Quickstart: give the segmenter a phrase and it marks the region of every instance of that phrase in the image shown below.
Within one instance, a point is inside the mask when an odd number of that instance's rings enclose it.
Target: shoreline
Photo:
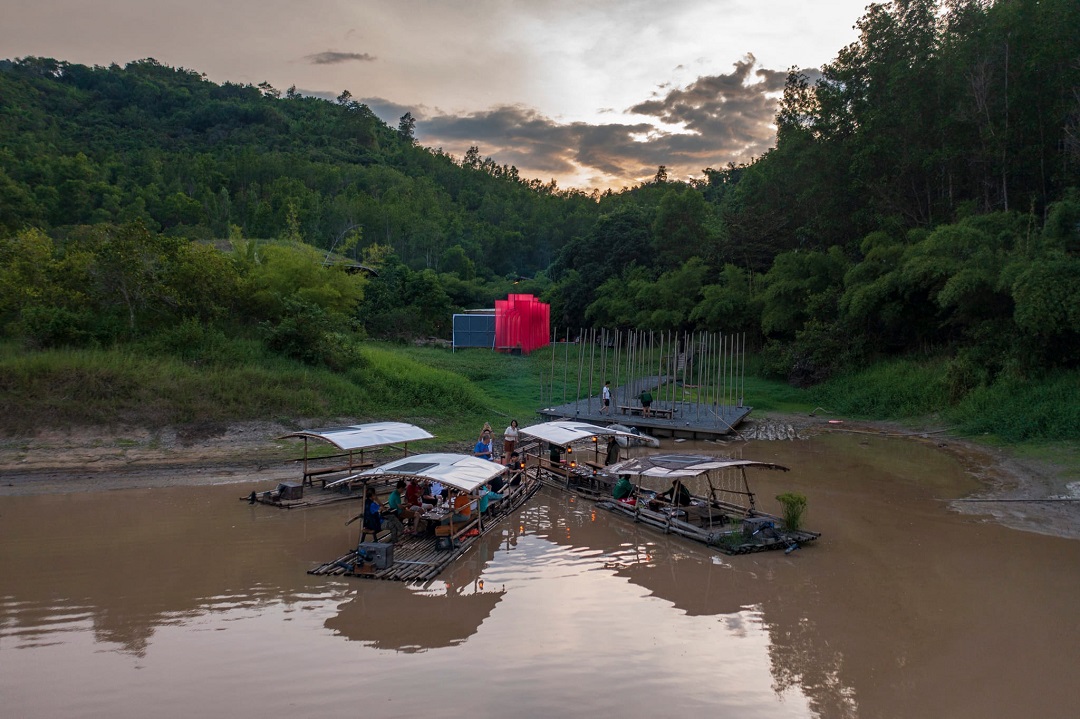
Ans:
[[[265,422],[198,424],[177,428],[94,427],[39,431],[34,437],[0,438],[0,497],[224,484],[268,485],[299,478],[296,461],[300,451],[295,441],[278,439],[296,430],[296,424]],[[800,441],[826,432],[852,432],[935,444],[942,451],[952,454],[983,488],[974,495],[948,502],[949,510],[1016,529],[1080,540],[1080,500],[1080,489],[1080,481],[1070,481],[1063,468],[1041,460],[1017,457],[1006,450],[984,446],[937,429],[916,430],[885,422],[844,421],[841,426],[825,419],[791,414],[766,413],[747,421],[739,431],[747,439]],[[447,445],[448,452],[463,449]],[[962,501],[971,499],[1008,501]]]

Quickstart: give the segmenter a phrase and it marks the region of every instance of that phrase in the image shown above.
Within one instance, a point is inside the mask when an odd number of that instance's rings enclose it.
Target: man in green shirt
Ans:
[[[406,486],[405,480],[399,480],[396,485],[395,489],[390,495],[388,499],[388,513],[386,517],[391,531],[391,542],[397,542],[404,528],[404,522],[408,520],[413,520],[416,516],[414,512],[404,507],[403,502],[402,493]]]
[[[620,475],[618,480],[613,489],[613,497],[617,500],[621,500],[629,498],[633,491],[633,486],[630,481],[628,475]]]
[[[647,417],[651,416],[651,404],[653,400],[651,393],[647,390],[643,390],[639,396],[642,406],[642,416]]]

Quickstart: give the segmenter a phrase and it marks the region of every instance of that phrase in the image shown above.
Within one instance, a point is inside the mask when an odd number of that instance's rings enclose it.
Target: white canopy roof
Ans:
[[[588,440],[595,436],[639,438],[634,434],[580,421],[561,420],[542,423],[519,429],[521,433],[543,441],[562,446],[566,446],[578,441]]]
[[[354,479],[379,478],[398,476],[404,478],[416,477],[442,483],[469,492],[473,491],[493,478],[509,470],[503,465],[473,456],[447,453],[432,453],[415,455],[390,462],[355,475]]]
[[[694,477],[705,474],[711,471],[735,468],[756,468],[789,471],[787,467],[778,464],[757,461],[732,459],[703,455],[675,454],[657,454],[632,458],[609,466],[605,469],[612,474],[625,474],[634,476],[672,479]]]
[[[350,451],[373,448],[388,445],[435,438],[431,434],[412,424],[397,422],[377,422],[365,424],[302,431],[289,434],[281,438],[297,437],[312,438],[326,441],[344,451]]]

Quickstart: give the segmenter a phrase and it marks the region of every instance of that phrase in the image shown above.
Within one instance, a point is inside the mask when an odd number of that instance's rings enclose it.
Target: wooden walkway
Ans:
[[[751,413],[753,407],[695,403],[670,400],[672,394],[668,378],[657,376],[639,378],[630,384],[612,388],[612,405],[606,413],[600,411],[603,407],[600,387],[594,396],[543,408],[537,412],[546,420],[573,419],[603,425],[620,424],[635,427],[655,437],[677,437],[691,439],[713,439],[737,433],[737,428]],[[651,406],[651,416],[643,416],[641,404],[637,397],[643,387],[648,388],[654,399]]]

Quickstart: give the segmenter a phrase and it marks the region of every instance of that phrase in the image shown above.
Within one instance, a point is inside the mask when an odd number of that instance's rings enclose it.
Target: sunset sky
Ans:
[[[816,70],[858,37],[853,25],[862,14],[867,0],[809,3],[804,0],[621,0],[474,0],[467,2],[424,0],[64,0],[0,0],[0,58],[40,56],[90,65],[122,64],[145,57],[204,73],[214,82],[261,83],[332,99],[346,89],[393,126],[406,110],[417,119],[416,134],[421,145],[440,148],[460,159],[471,144],[500,164],[516,165],[524,178],[556,179],[561,187],[618,189],[651,177],[665,164],[672,180],[700,176],[702,169],[751,159],[773,145],[775,102],[789,67]]]

